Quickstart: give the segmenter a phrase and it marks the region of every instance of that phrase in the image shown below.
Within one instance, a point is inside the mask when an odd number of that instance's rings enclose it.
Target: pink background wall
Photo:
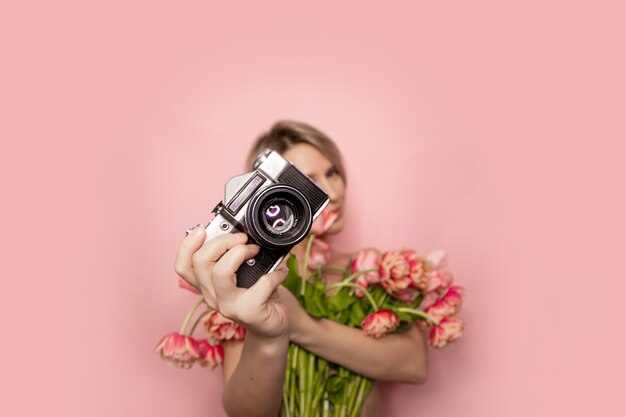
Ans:
[[[561,1],[387,2],[385,6],[356,2],[219,2],[60,2],[0,6],[0,79],[3,291],[0,305],[3,334],[1,415],[124,416],[220,416],[220,374],[198,367],[185,371],[166,366],[151,352],[162,335],[176,329],[195,297],[177,288],[172,262],[186,227],[206,222],[227,178],[240,172],[250,140],[281,117],[311,122],[336,139],[346,157],[349,173],[349,223],[335,246],[348,250],[371,244],[386,249],[407,245],[422,251],[445,247],[457,282],[468,287],[466,337],[447,350],[432,352],[429,381],[423,386],[385,386],[384,416],[530,416],[623,415],[624,327],[620,305],[624,292],[624,154],[626,95],[624,45],[624,8],[616,1]],[[399,221],[371,222],[382,207],[391,207]]]

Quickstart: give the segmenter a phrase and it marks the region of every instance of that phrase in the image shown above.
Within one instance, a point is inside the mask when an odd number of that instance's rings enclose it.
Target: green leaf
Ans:
[[[340,313],[348,308],[353,303],[357,300],[357,297],[349,295],[347,290],[344,288],[339,289],[333,296],[327,297],[327,303],[329,310],[336,313]]]
[[[316,290],[314,286],[307,283],[305,288],[304,305],[307,312],[315,318],[319,318],[323,316],[323,311],[321,311],[318,305],[315,300],[314,294]]]
[[[349,325],[350,321],[350,317],[351,311],[350,309],[346,309],[344,310],[338,314],[337,319],[336,321],[340,323],[340,324]]]
[[[328,316],[327,302],[327,298],[325,294],[325,284],[320,281],[315,283],[314,287],[313,300],[317,306],[317,307],[323,317]]]
[[[414,301],[410,306],[410,308],[414,309],[418,309],[418,308],[422,301],[424,297],[424,294],[420,292],[420,294]]]
[[[333,376],[331,376],[328,380],[326,387],[329,393],[335,393],[341,391],[345,385],[345,378],[343,378],[337,375]]]
[[[332,403],[336,406],[343,404],[344,398],[343,394],[343,390],[335,393],[329,393],[329,398]]]
[[[316,370],[319,372],[324,371],[328,366],[328,362],[324,359],[320,357],[316,357]]]
[[[401,321],[399,325],[395,330],[394,333],[405,333],[409,331],[413,325],[412,321]]]
[[[365,314],[363,310],[362,306],[360,302],[356,302],[351,305],[350,324],[354,327],[358,327],[361,323],[365,317]]]

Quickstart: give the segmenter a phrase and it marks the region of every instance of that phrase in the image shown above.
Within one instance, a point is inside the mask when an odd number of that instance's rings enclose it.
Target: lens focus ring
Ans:
[[[249,205],[246,220],[248,231],[252,237],[262,245],[277,249],[290,247],[301,241],[309,231],[312,223],[312,214],[310,204],[301,192],[293,187],[283,184],[275,184],[262,189],[258,194],[254,196]]]

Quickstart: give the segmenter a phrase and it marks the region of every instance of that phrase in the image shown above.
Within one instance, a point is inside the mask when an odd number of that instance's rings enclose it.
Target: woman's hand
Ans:
[[[276,337],[289,335],[289,309],[282,301],[276,289],[286,277],[287,272],[284,268],[262,276],[250,289],[236,287],[236,271],[244,261],[257,255],[260,248],[256,245],[247,245],[247,235],[243,233],[220,235],[205,242],[206,227],[199,225],[182,242],[177,253],[175,264],[175,272],[202,293],[208,306],[218,311],[226,317],[246,327],[248,331],[263,337]]]

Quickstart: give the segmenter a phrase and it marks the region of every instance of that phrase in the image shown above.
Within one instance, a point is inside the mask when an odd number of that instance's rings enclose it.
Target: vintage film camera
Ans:
[[[211,211],[216,215],[206,227],[206,241],[224,233],[236,233],[243,232],[248,234],[248,243],[260,245],[260,250],[256,257],[246,260],[236,272],[238,287],[249,288],[263,275],[275,270],[294,245],[302,241],[309,232],[313,221],[319,216],[330,200],[327,194],[313,181],[275,151],[266,148],[257,158],[251,172],[231,178],[225,185],[225,198]]]

